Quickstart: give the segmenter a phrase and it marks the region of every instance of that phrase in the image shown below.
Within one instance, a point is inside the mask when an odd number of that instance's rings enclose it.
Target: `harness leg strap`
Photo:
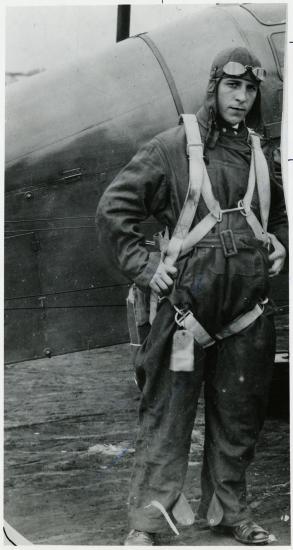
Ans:
[[[258,305],[257,303],[253,309],[236,318],[215,335],[215,339],[211,337],[201,324],[195,318],[192,312],[190,311],[183,313],[175,306],[177,312],[175,318],[177,324],[191,333],[198,344],[204,348],[206,348],[212,345],[218,340],[223,340],[223,339],[236,334],[240,332],[252,324],[264,311],[264,304],[268,301],[266,299]]]
[[[264,305],[256,304],[254,308],[246,313],[236,318],[219,332],[216,334],[216,338],[220,340],[241,332],[243,330],[253,323],[264,311]]]

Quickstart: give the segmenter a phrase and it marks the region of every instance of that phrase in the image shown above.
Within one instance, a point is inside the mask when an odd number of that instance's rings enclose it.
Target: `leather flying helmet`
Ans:
[[[216,120],[218,118],[217,97],[217,91],[218,85],[221,79],[235,77],[250,81],[257,85],[257,95],[251,110],[248,114],[245,122],[247,126],[259,132],[262,132],[263,126],[261,111],[261,95],[259,87],[260,83],[266,78],[266,72],[258,58],[254,54],[244,47],[233,47],[221,51],[215,58],[211,66],[210,77],[207,90],[206,101],[206,106]]]

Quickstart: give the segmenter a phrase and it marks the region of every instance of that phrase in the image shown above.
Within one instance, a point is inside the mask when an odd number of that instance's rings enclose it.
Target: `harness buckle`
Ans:
[[[176,312],[175,317],[175,321],[177,325],[181,327],[184,326],[184,321],[187,316],[191,313],[190,310],[185,310],[181,309],[174,305],[174,308]]]
[[[215,218],[218,223],[221,223],[223,218],[223,213],[221,209],[217,210],[219,209],[213,209],[215,210],[211,210],[211,212],[210,212],[214,218]]]
[[[231,229],[227,229],[220,232],[220,238],[225,258],[230,257],[236,255],[238,252],[234,237],[233,231]]]
[[[259,305],[259,306],[262,310],[263,312],[265,308],[265,305],[269,302],[269,298],[267,296],[265,299],[261,300],[260,301],[258,305]]]
[[[249,215],[251,208],[249,207],[245,207],[243,199],[238,201],[238,206],[240,210],[240,212],[243,216],[247,217]]]

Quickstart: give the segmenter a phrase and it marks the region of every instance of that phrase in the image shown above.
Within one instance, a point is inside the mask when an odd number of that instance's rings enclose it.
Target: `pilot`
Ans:
[[[193,524],[194,515],[183,493],[198,399],[204,382],[205,414],[205,437],[201,484],[201,500],[197,513],[217,535],[225,533],[243,544],[267,544],[271,538],[269,532],[253,520],[246,499],[246,471],[254,456],[255,447],[264,421],[275,352],[274,308],[268,296],[270,279],[284,269],[287,247],[287,222],[283,193],[276,169],[272,143],[262,137],[261,88],[266,72],[254,54],[241,46],[220,51],[213,62],[204,103],[196,115],[203,151],[201,160],[195,159],[195,171],[205,175],[191,227],[196,240],[179,250],[175,262],[165,261],[168,251],[167,236],[161,237],[161,251],[148,249],[138,224],[152,215],[173,235],[186,201],[190,171],[185,124],[181,124],[158,135],[143,146],[107,189],[100,202],[97,213],[97,222],[101,241],[120,268],[135,284],[141,295],[158,297],[157,311],[135,356],[137,379],[141,392],[139,427],[129,501],[130,530],[125,545],[155,545],[160,538],[180,524]]]

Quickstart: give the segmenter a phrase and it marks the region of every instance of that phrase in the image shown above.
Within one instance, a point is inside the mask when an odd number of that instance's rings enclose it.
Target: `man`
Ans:
[[[180,517],[191,523],[189,506],[182,492],[187,468],[191,437],[201,385],[205,380],[205,439],[202,475],[202,496],[198,512],[217,533],[228,532],[244,544],[267,544],[270,534],[251,520],[247,506],[245,474],[254,454],[254,450],[264,419],[275,351],[275,336],[271,305],[267,298],[269,290],[269,277],[274,277],[283,269],[286,256],[287,225],[282,189],[275,178],[271,147],[262,141],[267,164],[253,132],[262,130],[260,85],[266,74],[258,59],[245,48],[238,47],[222,51],[213,62],[205,101],[197,115],[207,174],[189,234],[198,232],[198,227],[205,227],[201,238],[182,244],[175,262],[165,261],[169,253],[148,252],[138,224],[152,214],[174,234],[184,203],[188,187],[190,165],[186,153],[186,134],[183,124],[160,134],[140,150],[109,187],[100,202],[97,218],[101,239],[114,256],[120,267],[146,295],[149,289],[159,297],[158,309],[148,334],[137,353],[135,361],[138,383],[142,392],[135,464],[131,485],[129,515],[131,529],[125,545],[155,545],[157,535],[174,528],[174,519]],[[268,164],[270,173],[269,187],[263,193]],[[258,187],[251,184],[255,170],[260,181]],[[206,232],[207,221],[211,228]],[[200,171],[200,161],[196,165]]]

